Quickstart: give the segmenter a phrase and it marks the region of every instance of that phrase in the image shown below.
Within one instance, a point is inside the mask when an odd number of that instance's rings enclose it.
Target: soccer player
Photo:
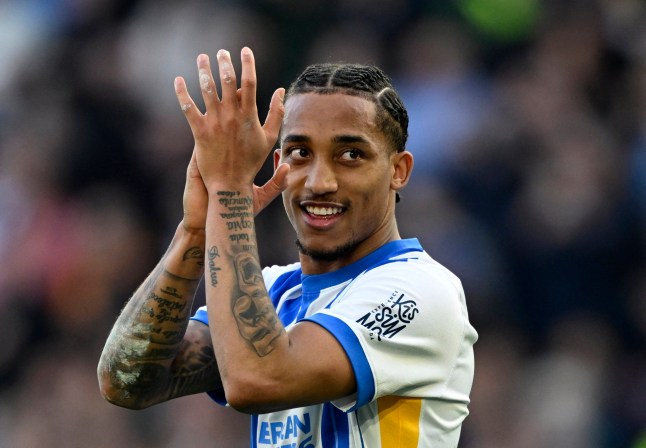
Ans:
[[[456,447],[467,408],[474,370],[473,348],[478,335],[469,322],[461,281],[425,252],[416,239],[401,239],[394,214],[399,191],[408,184],[414,157],[405,149],[408,115],[389,78],[376,66],[322,64],[307,67],[287,91],[275,90],[264,125],[257,118],[255,58],[249,48],[242,48],[240,86],[228,52],[220,49],[217,58],[221,88],[218,94],[207,55],[198,56],[198,74],[205,110],[203,114],[189,95],[183,78],[175,79],[176,93],[196,141],[187,172],[183,202],[184,216],[166,254],[125,306],[106,342],[98,368],[101,392],[109,402],[129,408],[142,408],[188,394],[208,392],[214,400],[251,415],[251,445],[255,447]],[[282,192],[285,210],[296,233],[299,263],[261,268],[253,217]],[[279,137],[279,148],[273,154],[275,174],[263,187],[254,186],[253,180]],[[193,299],[200,279],[205,278],[206,304],[191,317]]]

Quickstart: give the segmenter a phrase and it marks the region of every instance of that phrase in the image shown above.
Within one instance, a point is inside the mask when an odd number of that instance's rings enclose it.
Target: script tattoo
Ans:
[[[168,287],[161,287],[161,292],[179,299],[182,299],[183,297],[178,291],[176,288],[170,287],[166,286]]]
[[[251,344],[259,356],[264,356],[270,353],[274,348],[273,343],[284,330],[264,290],[262,274],[258,263],[252,254],[242,253],[236,257],[234,265],[238,282],[238,292],[232,295],[232,310],[241,336]]]
[[[227,209],[227,212],[219,214],[225,220],[228,230],[230,231],[229,238],[233,243],[245,243],[250,244],[254,230],[253,198],[243,196],[237,191],[217,191],[219,197],[218,202]]]
[[[220,257],[218,249],[216,246],[212,246],[208,252],[208,265],[210,276],[211,286],[216,287],[218,283],[218,277],[217,275],[221,268],[217,267],[215,263],[216,258]]]
[[[159,335],[156,342],[166,344],[174,344],[179,342],[185,326],[187,317],[186,308],[186,302],[173,300],[162,297],[151,290],[148,294],[147,300],[140,310],[140,322],[150,325],[148,331],[151,335]]]

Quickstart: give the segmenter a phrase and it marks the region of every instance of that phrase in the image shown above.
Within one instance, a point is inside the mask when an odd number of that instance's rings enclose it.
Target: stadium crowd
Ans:
[[[392,75],[411,116],[408,148],[416,156],[413,178],[398,207],[401,235],[418,237],[431,255],[463,279],[471,320],[479,332],[471,410],[463,428],[460,448],[644,448],[646,441],[646,4],[641,0],[469,0],[438,2],[419,0],[313,0],[294,2],[283,0],[94,0],[11,0],[0,2],[0,429],[0,447],[248,447],[247,417],[214,405],[207,396],[186,397],[139,412],[111,406],[100,397],[95,373],[100,351],[114,319],[131,292],[155,264],[181,218],[181,196],[193,139],[173,92],[173,77],[183,75],[198,98],[195,56],[227,48],[235,55],[244,44],[256,52],[261,116],[275,87],[287,84],[307,63],[330,61],[376,63]],[[258,217],[258,231],[262,264],[280,264],[296,261],[292,230],[278,200]],[[259,176],[267,178],[271,169],[269,162]]]

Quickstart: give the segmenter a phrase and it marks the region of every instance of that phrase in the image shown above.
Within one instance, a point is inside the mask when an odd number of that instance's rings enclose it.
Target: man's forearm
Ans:
[[[143,407],[184,393],[177,388],[185,387],[184,383],[173,377],[171,366],[180,349],[190,315],[194,296],[203,272],[204,256],[204,232],[196,234],[187,233],[180,225],[167,252],[148,278],[136,291],[125,307],[115,324],[106,343],[99,363],[98,372],[103,392],[107,399],[121,405],[131,407]]]
[[[244,408],[244,404],[231,402],[247,399],[241,395],[245,393],[240,386],[250,374],[261,372],[273,362],[267,359],[278,347],[287,343],[286,334],[266,291],[258,258],[253,212],[252,196],[232,189],[219,189],[210,197],[207,221],[207,245],[205,281],[210,326],[215,352],[222,374],[222,379],[230,404]]]
[[[219,190],[215,199],[217,204],[210,205],[207,244],[207,272],[206,276],[207,300],[214,301],[216,295],[219,303],[213,307],[217,314],[223,313],[233,318],[238,331],[237,337],[245,341],[248,349],[252,349],[256,356],[265,356],[274,349],[274,341],[284,330],[269,299],[264,283],[258,258],[253,211],[252,195],[243,195],[239,191]]]

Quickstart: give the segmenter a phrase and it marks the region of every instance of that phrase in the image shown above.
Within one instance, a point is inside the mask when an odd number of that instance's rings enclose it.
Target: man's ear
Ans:
[[[398,152],[393,155],[393,175],[391,179],[391,188],[398,192],[406,186],[410,178],[413,169],[414,161],[413,156],[409,151],[405,151]]]
[[[280,163],[281,155],[281,150],[282,149],[278,148],[276,150],[275,148],[273,155],[274,171],[276,170]]]

